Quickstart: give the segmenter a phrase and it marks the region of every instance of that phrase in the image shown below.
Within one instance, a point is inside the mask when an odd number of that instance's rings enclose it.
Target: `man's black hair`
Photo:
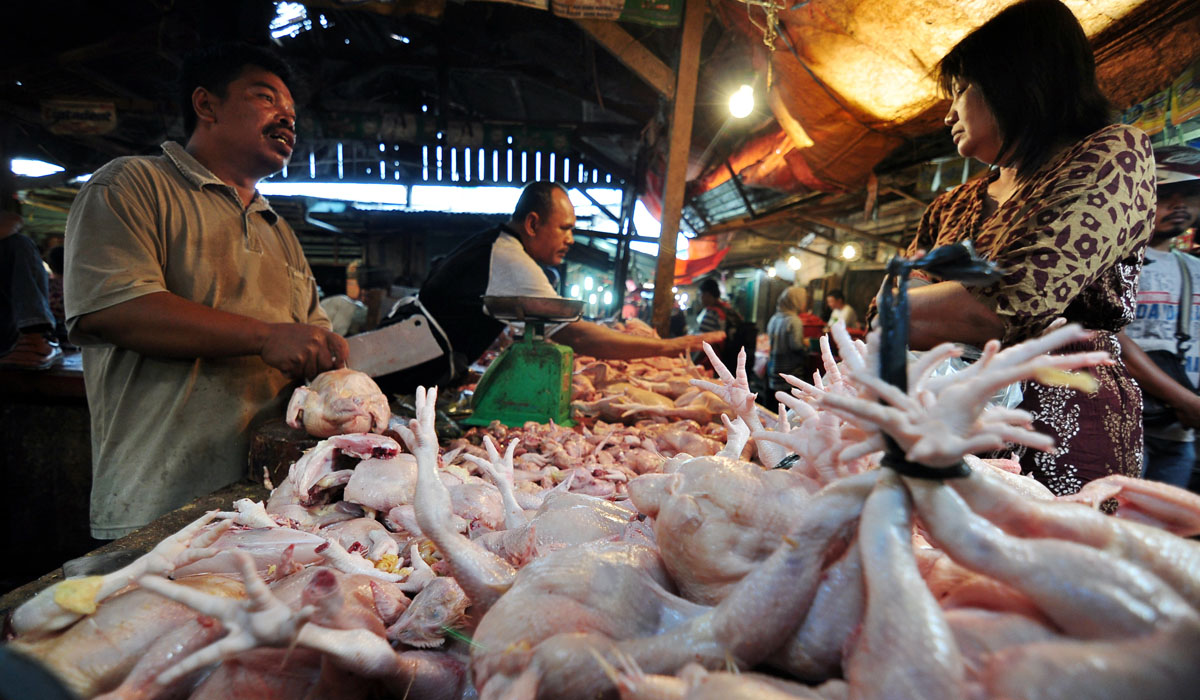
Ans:
[[[1171,183],[1157,185],[1158,200],[1163,200],[1173,195],[1178,194],[1187,197],[1200,196],[1200,180],[1188,180]]]
[[[834,289],[827,292],[826,296],[835,299],[839,301],[845,301],[844,294],[840,290]]]
[[[1021,176],[1034,172],[1054,153],[1057,142],[1080,139],[1112,122],[1112,109],[1096,82],[1094,54],[1082,27],[1070,10],[1058,0],[1024,0],[1005,9],[962,39],[936,66],[939,85],[945,94],[952,95],[955,81],[976,85],[995,117],[1003,139],[997,164],[1017,167]]]
[[[552,181],[541,180],[529,183],[523,188],[511,218],[515,222],[523,222],[530,213],[535,213],[544,218],[553,210],[553,191],[557,189],[566,194],[566,189],[561,185]]]
[[[197,117],[192,102],[192,95],[196,88],[202,87],[223,99],[227,96],[228,85],[240,76],[248,66],[261,68],[275,75],[294,93],[293,73],[289,65],[280,57],[268,49],[240,42],[219,44],[194,51],[185,56],[178,80],[178,100],[184,122],[185,135],[189,138],[197,125]]]
[[[718,299],[721,299],[721,292],[719,284],[716,279],[710,277],[703,280],[699,285],[699,291],[703,294],[708,294]]]

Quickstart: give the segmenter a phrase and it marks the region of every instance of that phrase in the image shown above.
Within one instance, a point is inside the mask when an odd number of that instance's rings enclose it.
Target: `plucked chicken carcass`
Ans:
[[[265,508],[248,502],[195,524],[131,569],[96,581],[77,581],[33,600],[14,617],[19,646],[43,658],[88,695],[113,688],[118,697],[234,697],[252,688],[280,696],[548,698],[605,697],[688,698],[938,698],[1187,697],[1200,679],[1200,544],[1183,538],[1200,533],[1200,497],[1169,487],[1109,476],[1069,499],[1056,499],[1028,478],[964,454],[1013,442],[1046,447],[1023,412],[987,407],[995,387],[1017,380],[1063,380],[1061,372],[1104,362],[1103,354],[1043,355],[1049,349],[1080,340],[1082,331],[1068,327],[1012,349],[990,345],[977,365],[950,382],[928,377],[929,359],[912,365],[907,394],[878,381],[870,350],[836,332],[842,363],[825,346],[825,371],[786,395],[777,420],[756,413],[742,366],[703,386],[740,416],[719,426],[661,422],[491,430],[506,450],[486,439],[472,450],[441,455],[432,427],[434,395],[418,392],[418,419],[400,431],[412,454],[377,436],[337,436],[296,466]],[[885,432],[913,460],[937,469],[967,462],[965,478],[920,480],[877,465]],[[492,513],[465,518],[453,492],[458,485],[484,483],[496,494]],[[104,628],[115,618],[156,620],[137,611],[139,598],[170,613],[123,637]],[[390,531],[384,510],[400,493],[415,532]],[[636,449],[658,457],[642,476],[619,460]],[[604,480],[631,500],[614,502],[581,493]],[[662,439],[676,426],[699,441],[675,449]],[[102,645],[80,640],[154,637],[171,628],[161,641]],[[667,384],[663,369],[646,363],[636,378]],[[335,469],[337,451],[363,458],[354,468]],[[203,582],[219,578],[232,584],[232,599]],[[1100,501],[1118,504],[1114,516],[1099,511]],[[740,459],[752,448],[762,465]]]
[[[286,417],[288,425],[294,428],[302,428],[313,437],[324,438],[350,433],[382,432],[387,427],[391,414],[387,398],[369,376],[359,371],[343,368],[320,373],[307,386],[296,387],[287,408]]]

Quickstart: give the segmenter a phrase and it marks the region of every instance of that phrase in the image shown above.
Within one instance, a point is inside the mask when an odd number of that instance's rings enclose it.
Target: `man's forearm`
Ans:
[[[1142,391],[1160,399],[1172,407],[1194,399],[1194,393],[1174,380],[1155,364],[1138,344],[1121,331],[1118,336],[1122,354],[1122,359],[1130,374],[1138,383]]]
[[[910,347],[915,350],[927,350],[943,342],[960,342],[980,347],[988,341],[1002,336],[1004,329],[1001,319],[990,309],[968,292],[964,286],[956,282],[942,282],[908,289],[910,315]]]
[[[669,339],[651,338],[626,334],[597,324],[584,321],[576,321],[566,326],[553,335],[552,340],[569,346],[577,353],[605,359],[633,359],[650,356],[675,355],[682,353],[694,346],[699,347],[698,336],[687,336]]]
[[[150,356],[174,358],[225,357],[260,354],[268,333],[268,324],[256,319],[214,309],[167,292],[159,292],[142,296],[80,317],[77,323],[77,329],[111,344]]]

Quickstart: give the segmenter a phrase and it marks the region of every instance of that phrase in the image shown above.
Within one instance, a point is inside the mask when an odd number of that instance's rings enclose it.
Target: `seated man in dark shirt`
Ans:
[[[430,317],[441,345],[449,354],[376,379],[385,392],[410,393],[416,386],[451,385],[461,380],[466,366],[478,359],[503,331],[505,323],[486,314],[482,301],[483,296],[515,296],[560,297],[540,266],[560,265],[572,243],[576,217],[566,190],[555,182],[539,181],[526,185],[509,221],[472,237],[441,260],[424,283],[418,296],[423,313]],[[591,322],[577,321],[547,328],[547,336],[581,354],[608,359],[632,359],[645,356],[674,355],[701,347],[702,341],[717,342],[723,338],[723,332],[666,339],[631,336]],[[397,312],[392,312],[391,322],[398,321]],[[410,307],[400,315],[416,311]]]

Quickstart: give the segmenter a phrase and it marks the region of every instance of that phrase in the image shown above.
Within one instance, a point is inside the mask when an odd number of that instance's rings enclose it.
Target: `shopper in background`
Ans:
[[[1172,242],[1196,224],[1200,211],[1200,178],[1169,171],[1160,167],[1154,232],[1145,254],[1145,264],[1139,278],[1136,318],[1119,336],[1126,365],[1144,393],[1157,398],[1173,409],[1177,420],[1167,425],[1145,425],[1144,478],[1187,488],[1195,458],[1193,429],[1200,426],[1200,398],[1195,391],[1200,375],[1200,285],[1200,260],[1180,252],[1172,252]],[[1190,388],[1175,380],[1145,354],[1157,351],[1166,362],[1181,358]],[[1183,299],[1181,266],[1188,270],[1192,300]],[[1181,330],[1190,337],[1184,340],[1175,337],[1179,328],[1178,316],[1185,308],[1191,308]]]
[[[51,368],[61,360],[61,350],[53,338],[55,319],[49,304],[48,277],[36,244],[20,232],[24,222],[21,216],[11,211],[0,211],[0,351],[0,369],[43,370]]]
[[[699,297],[702,309],[698,317],[698,332],[703,333],[724,330],[732,314],[737,314],[728,303],[722,299],[722,294],[718,281],[713,278],[706,278],[698,285]]]
[[[952,102],[944,120],[960,155],[993,165],[987,174],[938,197],[924,214],[907,255],[966,240],[1005,273],[1000,281],[982,289],[914,273],[931,284],[909,286],[910,345],[919,351],[949,340],[980,347],[993,338],[1010,345],[1038,336],[1059,316],[1095,331],[1093,339],[1055,351],[1106,350],[1115,363],[1091,369],[1099,384],[1094,394],[1027,381],[1020,407],[1034,415],[1033,428],[1055,438],[1058,448],[1050,453],[1017,448],[1022,468],[1060,495],[1074,493],[1089,481],[1112,473],[1139,476],[1142,458],[1141,394],[1122,361],[1116,334],[1134,318],[1136,282],[1154,223],[1154,161],[1149,138],[1137,128],[1113,123],[1113,114],[1097,83],[1091,44],[1071,11],[1058,0],[1024,0],[1005,9],[961,40],[938,64],[939,83]]]
[[[820,318],[811,313],[807,290],[801,287],[792,286],[784,290],[778,298],[776,313],[768,320],[767,331],[770,342],[770,350],[767,368],[767,387],[771,393],[790,390],[790,386],[779,375],[788,374],[804,377],[810,348],[810,338],[820,335],[823,324]]]
[[[839,321],[844,322],[847,329],[855,329],[859,328],[858,317],[854,308],[845,302],[845,298],[841,291],[837,290],[833,290],[827,293],[826,300],[827,306],[832,309],[828,323],[830,327]]]
[[[739,352],[744,349],[747,355],[748,371],[754,360],[757,340],[757,327],[748,321],[730,304],[722,299],[720,285],[715,278],[707,278],[699,284],[700,299],[703,309],[698,317],[699,333],[704,334],[724,331],[726,338],[714,346],[718,356],[725,365],[732,370],[736,365]],[[702,353],[698,353],[694,359],[699,363],[707,365],[707,357]]]

